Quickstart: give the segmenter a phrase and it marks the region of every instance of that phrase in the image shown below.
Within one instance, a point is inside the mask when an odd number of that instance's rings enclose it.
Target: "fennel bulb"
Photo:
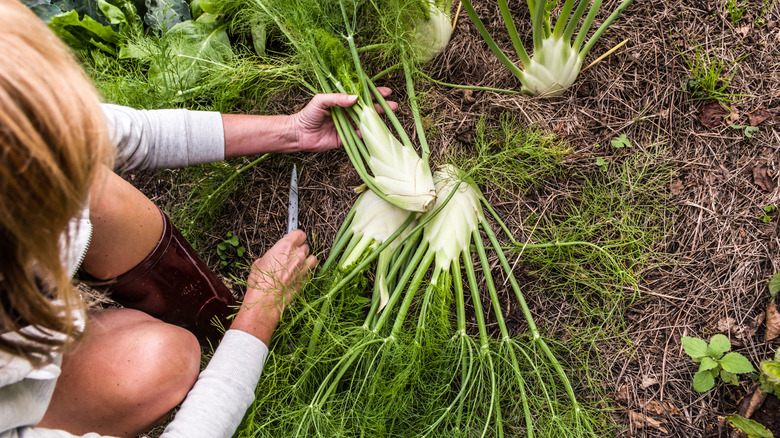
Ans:
[[[461,253],[469,250],[472,234],[478,228],[484,217],[477,188],[472,181],[462,180],[463,172],[451,165],[445,165],[435,173],[433,177],[437,192],[437,205],[450,199],[439,212],[425,224],[423,236],[429,243],[429,251],[434,252],[436,265],[443,270],[447,270],[453,261],[457,260]],[[450,195],[459,181],[461,181],[451,199]],[[429,214],[425,214],[420,219],[424,220]]]
[[[506,0],[498,0],[499,9],[516,53],[524,69],[514,64],[491,37],[486,27],[477,14],[470,0],[463,0],[463,5],[483,38],[491,50],[507,68],[521,83],[523,92],[538,96],[558,96],[576,80],[581,68],[583,61],[595,43],[622,11],[631,4],[633,0],[623,0],[586,42],[586,37],[604,0],[593,0],[592,4],[587,0],[579,0],[575,7],[575,0],[566,0],[560,10],[560,14],[552,26],[548,8],[558,2],[528,1],[530,14],[532,18],[533,55],[529,56],[519,36]],[[580,27],[582,16],[585,16]]]
[[[415,24],[414,31],[414,41],[417,49],[415,54],[419,62],[424,63],[431,60],[444,50],[450,40],[452,32],[452,26],[449,16],[438,7],[433,1],[429,1],[429,14],[427,19],[420,20]]]
[[[406,145],[397,139],[383,122],[374,107],[370,105],[365,105],[359,110],[359,130],[369,155],[367,162],[373,174],[373,182],[377,189],[387,197],[387,201],[405,210],[420,212],[428,211],[433,207],[436,197],[436,193],[431,172],[427,162],[421,158],[410,145]]]

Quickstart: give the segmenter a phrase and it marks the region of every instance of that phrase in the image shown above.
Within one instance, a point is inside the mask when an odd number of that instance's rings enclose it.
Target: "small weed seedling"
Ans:
[[[597,157],[596,162],[596,164],[598,167],[602,172],[606,172],[608,169],[608,165],[609,163],[602,157]]]
[[[617,148],[630,147],[628,148],[632,147],[632,145],[630,141],[625,134],[620,134],[619,136],[614,138],[611,142],[612,147]]]
[[[746,95],[732,94],[726,91],[736,73],[738,63],[742,58],[729,62],[716,55],[712,55],[700,46],[693,47],[693,55],[687,55],[674,44],[690,71],[689,79],[683,85],[683,90],[691,93],[694,100],[701,100],[714,99],[720,102],[735,102],[737,97],[747,97]],[[735,66],[730,76],[724,76],[724,70],[731,65]]]
[[[229,231],[227,234],[227,239],[219,244],[217,247],[217,253],[221,260],[219,266],[221,270],[226,267],[237,268],[237,263],[236,259],[240,259],[244,254],[246,250],[245,246],[240,246],[238,236],[234,235]]]
[[[757,132],[760,128],[753,126],[739,125],[735,125],[731,124],[733,125],[729,125],[729,127],[736,130],[740,130],[742,131],[745,138],[752,139],[753,137],[753,133]]]
[[[685,351],[694,361],[701,364],[693,379],[693,387],[698,392],[705,392],[713,388],[715,384],[715,377],[719,376],[722,381],[734,385],[738,383],[737,374],[756,372],[754,368],[744,356],[735,352],[724,354],[731,349],[731,344],[727,337],[721,334],[716,334],[711,338],[709,346],[704,340],[692,337],[682,337],[682,344]]]
[[[726,0],[724,5],[729,14],[730,20],[732,25],[736,26],[737,22],[741,19],[746,11],[746,2],[743,0]]]
[[[755,22],[756,27],[760,27],[766,24],[765,16],[769,11],[773,7],[777,0],[772,0],[772,2],[770,5],[769,0],[765,0],[762,7],[761,12]]]
[[[758,217],[765,223],[769,223],[772,219],[771,214],[775,212],[777,207],[773,204],[769,204],[771,205],[768,205],[763,208],[764,212],[763,216]]]

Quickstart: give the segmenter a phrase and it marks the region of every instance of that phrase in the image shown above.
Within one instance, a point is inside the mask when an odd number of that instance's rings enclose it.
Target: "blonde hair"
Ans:
[[[74,317],[84,306],[60,260],[60,239],[71,218],[84,208],[90,185],[100,164],[110,164],[111,151],[105,120],[94,88],[65,45],[33,14],[17,0],[0,0],[0,142],[0,333],[17,332],[20,336],[0,336],[0,350],[25,357],[38,364],[48,361],[53,351],[80,335]],[[38,330],[18,331],[28,325]],[[56,332],[67,336],[52,336]]]

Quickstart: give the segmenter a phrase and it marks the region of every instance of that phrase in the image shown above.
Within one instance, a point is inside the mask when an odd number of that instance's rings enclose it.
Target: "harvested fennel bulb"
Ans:
[[[383,122],[373,106],[365,105],[359,111],[359,127],[363,142],[368,152],[368,164],[373,174],[373,178],[376,188],[384,194],[387,201],[405,210],[421,212],[429,210],[433,205],[436,198],[436,193],[431,173],[428,165],[416,152],[411,145],[403,144],[392,134]]]

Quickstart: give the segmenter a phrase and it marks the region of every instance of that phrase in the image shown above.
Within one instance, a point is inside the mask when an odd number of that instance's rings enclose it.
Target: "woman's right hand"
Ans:
[[[300,230],[296,230],[281,239],[260,258],[253,263],[247,282],[247,290],[241,306],[230,328],[244,331],[255,336],[268,345],[284,309],[301,289],[309,273],[317,264],[316,256],[310,255],[305,233]]]

